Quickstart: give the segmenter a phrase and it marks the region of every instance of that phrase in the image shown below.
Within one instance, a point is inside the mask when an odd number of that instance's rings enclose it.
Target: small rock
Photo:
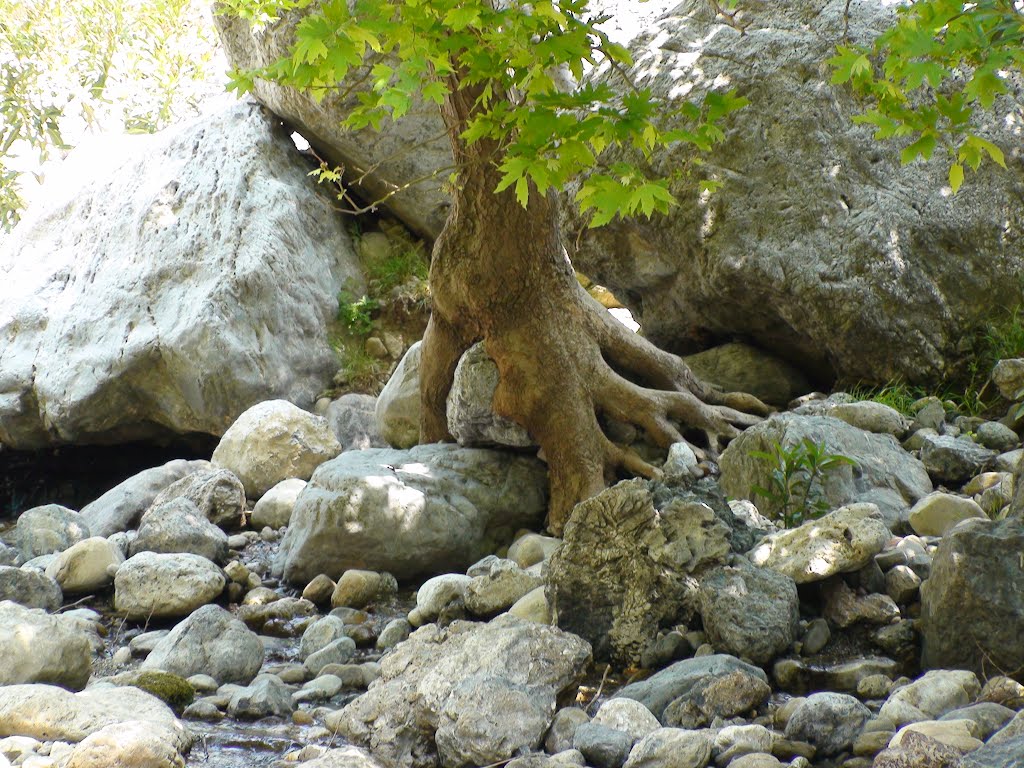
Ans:
[[[952,670],[932,670],[912,683],[893,692],[880,710],[879,717],[898,727],[912,723],[935,719],[952,710],[972,703],[982,687],[973,672]]]
[[[108,572],[111,566],[117,567],[125,562],[124,555],[118,547],[102,537],[93,537],[77,542],[56,556],[47,567],[46,573],[58,583],[65,594],[78,594],[92,592],[106,588],[113,582],[113,578]]]
[[[870,710],[853,696],[836,693],[815,693],[810,696],[794,711],[785,728],[786,738],[811,743],[822,756],[832,756],[849,749],[871,715]]]
[[[356,644],[350,637],[342,637],[332,642],[323,648],[309,655],[304,661],[312,676],[318,675],[323,668],[329,664],[343,664],[348,662],[354,655],[356,648]]]
[[[329,603],[337,585],[330,577],[325,574],[319,574],[303,589],[301,597],[319,606],[323,606]]]
[[[762,725],[739,725],[722,728],[715,734],[712,751],[716,764],[723,766],[727,765],[741,755],[770,752],[772,743],[772,733]]]
[[[962,752],[974,751],[984,743],[974,736],[972,731],[976,730],[976,726],[971,720],[959,719],[960,720],[923,721],[906,725],[897,731],[889,743],[890,748],[898,748],[908,732],[913,731],[937,740]]]
[[[237,691],[232,697],[228,705],[228,714],[239,719],[258,719],[269,716],[282,717],[289,717],[294,709],[288,687],[277,676],[265,674],[259,676],[248,686]]]
[[[410,623],[405,618],[396,618],[389,622],[381,632],[376,641],[376,646],[378,650],[388,650],[404,640],[411,634],[412,628]]]
[[[848,587],[842,579],[835,579],[824,588],[825,604],[824,616],[835,626],[845,628],[857,623],[863,623],[879,625],[891,624],[900,618],[899,608],[888,595],[871,594],[859,596]]]
[[[267,527],[278,529],[288,525],[298,496],[307,485],[307,481],[299,478],[288,478],[271,487],[256,503],[253,508],[249,524],[256,529]]]
[[[804,654],[812,656],[818,653],[826,646],[831,638],[831,633],[827,621],[822,618],[816,618],[810,622],[802,640]]]
[[[470,577],[460,574],[444,574],[427,580],[419,589],[416,594],[417,609],[424,622],[432,621],[451,603],[456,600],[462,601],[469,585],[472,581]]]
[[[925,438],[921,447],[921,460],[929,474],[935,482],[950,485],[960,486],[975,475],[983,471],[992,463],[996,456],[996,452],[980,446],[969,440],[940,435]]]
[[[527,533],[518,538],[510,545],[507,557],[518,564],[522,568],[528,568],[547,559],[561,543],[561,539],[545,536],[535,533]]]
[[[544,746],[546,751],[551,755],[572,748],[575,731],[581,724],[590,722],[591,717],[583,710],[576,707],[566,707],[556,712],[545,739]]]
[[[375,601],[393,596],[397,591],[398,587],[397,580],[389,573],[380,573],[373,571],[351,569],[343,572],[331,597],[331,607],[350,607],[360,609]]]
[[[904,565],[897,565],[888,571],[885,576],[885,587],[887,595],[897,604],[907,604],[917,599],[922,581],[920,577],[909,567]]]
[[[634,741],[630,735],[620,730],[591,721],[578,726],[574,735],[573,746],[583,754],[589,764],[599,768],[621,768],[628,757]]]
[[[522,619],[541,624],[550,624],[552,619],[550,607],[545,592],[545,588],[541,586],[527,593],[509,608],[509,613]]]
[[[1020,440],[1016,432],[1005,425],[995,421],[987,421],[978,426],[976,433],[978,442],[987,448],[1003,453],[1014,449],[1019,446]]]
[[[623,732],[630,736],[633,742],[638,741],[662,726],[656,717],[641,703],[630,699],[614,698],[603,703],[591,722]]]
[[[909,523],[917,534],[925,536],[943,536],[951,528],[964,520],[974,517],[987,518],[983,510],[977,503],[970,499],[943,492],[934,492],[924,497],[911,508],[909,515]]]
[[[661,728],[649,734],[634,745],[624,768],[704,768],[710,760],[712,749],[712,743],[707,731],[695,731],[673,728]]]
[[[25,562],[41,555],[61,552],[76,543],[90,537],[90,529],[84,515],[55,503],[27,509],[18,516],[14,532],[15,544]]]

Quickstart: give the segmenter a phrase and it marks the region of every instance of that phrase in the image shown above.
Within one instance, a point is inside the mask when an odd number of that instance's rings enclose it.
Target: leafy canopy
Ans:
[[[629,148],[647,157],[655,148],[682,141],[705,151],[725,136],[720,121],[747,102],[733,93],[709,93],[700,104],[686,102],[675,115],[648,90],[636,87],[624,74],[632,64],[630,53],[601,30],[602,18],[591,15],[587,0],[509,0],[496,8],[487,0],[324,0],[226,0],[222,10],[265,24],[299,8],[307,12],[297,26],[292,55],[260,71],[233,73],[232,87],[241,92],[251,89],[257,77],[299,88],[319,99],[338,94],[356,94],[359,104],[344,121],[349,129],[378,128],[385,119],[398,120],[408,113],[418,98],[441,105],[453,88],[472,87],[480,93],[460,138],[469,145],[488,140],[499,146],[493,158],[502,175],[496,193],[512,187],[519,203],[527,206],[532,187],[542,195],[589,171],[577,190],[577,200],[597,227],[620,215],[664,213],[674,201],[666,178],[655,178],[629,162],[602,162],[602,154],[613,148]],[[606,82],[582,82],[585,71],[602,66],[610,77],[623,77],[626,86],[615,90]],[[687,127],[668,130],[668,123]]]
[[[215,37],[203,0],[0,0],[0,77],[6,88],[0,104],[0,229],[9,230],[16,223],[25,204],[20,183],[25,173],[34,172],[55,153],[70,149],[75,136],[93,129],[116,128],[136,132],[153,132],[197,111],[198,102],[211,90]]]
[[[955,193],[964,182],[965,166],[977,170],[985,156],[1005,168],[1005,157],[999,148],[976,133],[971,120],[977,107],[989,110],[998,96],[1008,91],[1008,78],[1024,69],[1024,4],[1018,0],[980,0],[966,3],[953,0],[919,0],[899,9],[897,24],[877,38],[872,49],[860,46],[838,47],[838,55],[832,59],[832,83],[849,83],[869,100],[870,108],[855,120],[876,126],[875,138],[909,137],[913,139],[901,154],[904,164],[919,158],[930,159],[937,148],[949,155],[949,184]]]

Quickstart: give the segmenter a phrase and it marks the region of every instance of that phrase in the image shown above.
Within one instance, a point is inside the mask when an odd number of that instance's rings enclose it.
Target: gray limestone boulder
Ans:
[[[284,400],[273,400],[254,405],[241,414],[224,434],[210,461],[214,467],[230,469],[244,486],[246,495],[252,498],[259,498],[277,483],[290,478],[308,480],[317,467],[341,453],[341,447],[325,419],[303,410]]]
[[[342,128],[341,121],[358,103],[359,90],[331,93],[320,101],[309,94],[259,79],[253,90],[255,97],[302,135],[328,163],[360,175],[360,196],[367,201],[379,200],[392,190],[452,165],[451,149],[436,106],[416,99],[407,116],[398,122],[387,121],[380,131],[368,127],[358,131]],[[282,14],[281,21],[259,26],[229,14],[217,14],[214,18],[224,50],[232,66],[244,69],[261,68],[287,56],[295,39],[295,27],[304,15],[300,10]],[[419,234],[432,239],[437,236],[447,216],[448,200],[441,190],[446,173],[411,186],[400,194],[390,196],[382,205]],[[367,79],[363,73],[354,73],[353,77]]]
[[[325,717],[326,725],[357,745],[366,746],[386,764],[426,767],[460,764],[456,755],[472,755],[508,746],[535,732],[538,745],[553,717],[555,697],[580,678],[591,662],[590,646],[582,639],[554,628],[522,621],[506,615],[485,624],[457,621],[444,630],[431,623],[419,629],[381,660],[381,678],[364,694],[343,709]],[[500,710],[473,693],[477,685],[500,691],[502,698],[514,699],[523,717],[507,723]]]
[[[120,136],[80,147],[48,186],[44,204],[30,211],[0,249],[0,307],[0,443],[26,450],[50,444],[127,441],[198,432],[219,435],[252,404],[280,397],[308,407],[338,369],[327,329],[336,314],[338,292],[345,287],[360,295],[364,281],[343,221],[334,213],[331,196],[308,177],[308,166],[277,119],[252,102],[239,102],[215,113],[152,135]]]
[[[11,601],[29,608],[40,608],[51,612],[62,606],[63,594],[60,585],[53,578],[33,569],[18,568],[11,566],[0,566],[0,601]]]
[[[460,571],[509,540],[519,528],[538,526],[546,510],[546,478],[543,466],[537,459],[492,451],[437,444],[417,446],[410,450],[372,449],[344,453],[319,467],[298,498],[274,568],[293,584],[305,584],[322,572],[336,579],[349,567],[389,572],[400,580],[433,573]]]
[[[25,562],[38,556],[63,551],[75,543],[89,537],[91,533],[85,518],[79,513],[57,504],[50,504],[26,510],[19,515],[14,529],[14,542]]]
[[[184,497],[179,497],[167,502],[154,504],[143,516],[137,535],[130,545],[129,552],[131,556],[144,551],[163,553],[190,553],[204,557],[216,563],[224,563],[228,555],[228,539],[226,533],[207,518],[194,503]]]
[[[246,503],[245,490],[241,482],[232,472],[222,469],[204,469],[185,476],[160,492],[152,502],[152,507],[178,499],[184,499],[193,503],[205,518],[217,526],[227,529],[236,529],[240,526]]]
[[[565,526],[563,542],[548,561],[546,592],[555,622],[563,629],[579,634],[594,646],[595,658],[612,660],[624,664],[637,664],[646,649],[655,641],[659,628],[679,615],[692,588],[689,576],[699,569],[724,562],[730,551],[730,531],[713,506],[725,507],[724,499],[685,491],[668,494],[655,501],[657,488],[643,479],[625,480],[576,506]]]
[[[226,579],[221,569],[208,559],[199,555],[182,553],[166,554],[151,552],[139,552],[121,564],[114,577],[114,607],[133,620],[147,620],[152,617],[163,618],[185,616],[218,597],[226,586]]]
[[[996,743],[989,743],[963,757],[957,768],[1018,768],[1021,763],[1021,758],[1024,753],[1024,734]]]
[[[799,617],[799,601],[796,584],[790,576],[767,568],[754,567],[744,558],[738,557],[728,565],[718,566],[701,576],[697,602],[707,639],[718,651],[749,659],[758,664],[765,664],[788,649],[794,641]]]
[[[961,668],[983,674],[990,671],[993,664],[998,669],[1013,670],[1024,665],[1024,569],[1021,564],[1021,553],[1024,549],[1024,522],[1015,518],[999,522],[979,519],[963,522],[944,537],[932,562],[931,576],[921,586],[921,630],[923,641],[922,663],[927,668]]]
[[[410,448],[419,443],[420,429],[419,423],[420,415],[419,366],[422,342],[416,342],[409,347],[378,397],[375,407],[375,419],[378,431],[386,442],[395,448],[404,449]]]
[[[731,717],[744,712],[766,701],[771,691],[764,671],[729,655],[715,654],[678,661],[642,681],[628,684],[614,695],[635,700],[645,705],[663,724],[694,728],[706,725],[716,717]],[[738,696],[723,696],[722,688],[747,691],[750,695]],[[716,706],[718,702],[732,705],[728,707]]]
[[[209,461],[188,461],[179,459],[170,461],[163,465],[144,470],[120,483],[80,510],[93,536],[105,537],[137,527],[139,520],[157,498],[161,491],[189,474],[209,469]]]
[[[258,635],[248,629],[244,623],[219,606],[208,605],[200,608],[174,627],[167,635],[160,639],[142,664],[142,669],[160,669],[186,678],[198,674],[210,675],[220,684],[229,683],[248,684],[260,670],[266,653]]]
[[[330,403],[324,415],[343,450],[361,450],[369,448],[382,448],[388,446],[377,427],[375,413],[377,398],[366,394],[348,393]]]
[[[907,508],[932,490],[932,484],[922,463],[906,452],[892,436],[866,432],[838,419],[826,416],[807,416],[785,413],[776,415],[745,431],[728,445],[721,457],[721,486],[731,498],[755,498],[754,486],[768,487],[772,463],[753,456],[754,452],[772,453],[775,444],[790,449],[805,440],[824,447],[825,453],[845,456],[854,461],[856,466],[843,464],[825,473],[821,480],[821,494],[831,510],[853,502],[870,502],[878,506],[890,528],[906,522]]]
[[[31,609],[9,601],[0,602],[0,648],[4,649],[0,657],[0,687],[26,683],[49,683],[75,690],[84,688],[92,672],[93,632],[86,624],[72,617],[48,614],[38,609]]]
[[[741,32],[704,0],[661,0],[646,4],[607,4],[615,16],[646,15],[622,40],[633,54],[632,80],[677,105],[713,90],[736,90],[752,104],[727,122],[725,141],[700,158],[702,177],[724,182],[711,197],[699,195],[688,178],[674,187],[679,203],[667,216],[633,217],[589,230],[570,202],[574,188],[566,190],[566,224],[574,266],[621,297],[654,343],[685,352],[716,338],[739,337],[814,372],[832,371],[847,379],[883,382],[899,376],[911,382],[940,379],[965,363],[964,340],[990,323],[992,306],[1015,307],[1024,300],[1021,286],[1005,277],[1021,272],[1024,204],[1020,195],[1021,168],[983,167],[957,196],[948,195],[945,164],[900,164],[901,143],[875,141],[872,126],[854,124],[864,105],[845,86],[829,85],[827,62],[840,40],[866,45],[892,24],[896,6],[877,3],[851,4],[841,0],[809,0],[744,6]],[[1007,151],[1018,145],[1013,125],[1018,102],[1011,95],[979,119],[978,131]],[[671,146],[639,161],[659,176],[692,158],[691,151]],[[598,70],[592,75],[622,87],[614,73]]]

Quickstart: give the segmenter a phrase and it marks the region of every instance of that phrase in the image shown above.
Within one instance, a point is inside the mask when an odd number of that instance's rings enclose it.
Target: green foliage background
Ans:
[[[200,100],[217,90],[216,41],[208,1],[199,0],[0,0],[0,78],[5,86],[0,107],[0,227],[8,231],[18,220],[25,205],[22,177],[58,153],[70,149],[73,138],[94,129],[152,132],[196,113]]]

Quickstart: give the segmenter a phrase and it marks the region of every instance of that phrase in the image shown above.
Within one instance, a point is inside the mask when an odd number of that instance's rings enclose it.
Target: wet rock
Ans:
[[[905,521],[907,507],[933,490],[923,464],[905,451],[891,435],[881,435],[863,431],[840,420],[826,416],[803,416],[786,413],[776,415],[745,431],[728,445],[721,457],[721,486],[731,498],[753,498],[755,484],[767,488],[771,464],[752,456],[752,452],[771,452],[776,443],[790,450],[804,440],[823,445],[827,453],[846,456],[856,462],[856,471],[850,465],[843,465],[824,474],[821,486],[823,497],[831,509],[859,502],[875,504],[879,508],[883,522],[891,527]]]
[[[309,479],[315,469],[341,452],[341,447],[325,420],[283,400],[274,400],[256,404],[240,415],[224,434],[210,461],[214,467],[229,469],[239,478],[248,497],[258,498],[279,482],[291,478]]]
[[[225,529],[237,529],[241,524],[246,501],[244,487],[238,478],[229,470],[213,468],[194,472],[173,483],[158,494],[152,503],[153,508],[178,499],[184,499],[193,503],[201,515],[211,523]]]
[[[301,635],[309,625],[311,617],[317,616],[316,606],[309,601],[300,598],[284,597],[272,592],[268,597],[272,597],[271,602],[251,602],[240,606],[236,614],[251,629],[269,634],[270,627],[274,628],[277,636],[286,637]]]
[[[346,637],[346,626],[343,620],[335,616],[328,615],[316,620],[307,627],[302,636],[299,651],[299,658],[305,660],[308,656],[321,650],[342,637]]]
[[[63,551],[72,545],[89,537],[90,529],[84,517],[77,512],[56,504],[50,504],[25,510],[18,516],[14,532],[15,544],[25,562],[38,556]]]
[[[176,553],[188,553],[200,556],[216,563],[224,563],[228,555],[228,539],[223,530],[208,519],[196,504],[186,497],[178,497],[166,502],[156,503],[142,516],[138,533],[128,552],[132,555],[145,551],[169,554]],[[187,483],[194,475],[183,479]]]
[[[648,735],[635,744],[624,767],[627,768],[692,768],[704,768],[711,758],[712,744],[707,732],[670,728],[662,728]]]
[[[746,658],[760,664],[766,663],[789,648],[794,639],[799,613],[799,602],[795,583],[789,576],[769,569],[753,567],[745,558],[735,558],[730,565],[716,567],[701,577],[698,595],[698,607],[708,639],[719,651]]]
[[[379,762],[367,751],[351,745],[328,750],[317,758],[302,763],[303,768],[384,768],[384,766]]]
[[[149,508],[162,490],[189,474],[210,468],[208,461],[173,460],[161,466],[148,469],[134,475],[105,493],[95,501],[82,508],[81,512],[93,536],[108,537],[116,533],[136,528],[141,517]]]
[[[484,674],[464,679],[453,688],[439,713],[435,738],[441,764],[450,768],[466,765],[489,765],[509,758],[523,751],[533,750],[539,747],[548,728],[555,710],[555,697],[551,688],[541,687],[537,688],[514,683],[507,679]]]
[[[580,725],[575,732],[573,742],[574,748],[579,750],[584,756],[589,764],[599,768],[620,768],[627,759],[634,742],[630,735],[614,728],[591,721]]]
[[[167,636],[159,640],[142,665],[142,669],[160,669],[185,677],[200,673],[209,675],[221,683],[249,683],[263,664],[264,649],[259,637],[248,629],[245,624],[217,605],[208,605],[199,609],[174,627]]]
[[[407,452],[379,449],[345,453],[321,466],[299,498],[274,567],[290,582],[304,584],[320,572],[336,578],[349,566],[385,570],[402,580],[446,570],[460,571],[511,538],[515,530],[539,522],[546,509],[546,476],[539,460],[490,451],[435,444],[416,447]]]
[[[548,562],[547,597],[555,620],[561,628],[581,635],[594,645],[595,658],[637,664],[664,622],[679,615],[689,587],[685,577],[699,567],[722,562],[730,550],[728,526],[717,516],[714,509],[699,496],[685,492],[667,498],[657,510],[653,493],[646,480],[625,480],[576,506],[565,527],[563,543]],[[622,572],[628,572],[631,578],[623,579]]]
[[[291,691],[279,678],[273,675],[266,674],[257,676],[250,684],[234,693],[228,705],[228,712],[231,716],[241,719],[258,719],[269,716],[280,717],[289,717],[294,709],[291,699]]]
[[[589,645],[579,638],[557,629],[526,622],[504,615],[486,624],[455,622],[444,630],[432,624],[422,627],[381,660],[381,678],[369,691],[338,712],[327,715],[326,725],[357,744],[367,745],[386,762],[407,765],[414,763],[422,766],[439,764],[434,738],[441,716],[456,688],[469,679],[505,678],[509,683],[553,698],[580,676],[591,660]],[[475,737],[488,744],[494,738],[484,731],[477,736],[463,735],[461,750],[470,752]]]
[[[1024,634],[1024,571],[1021,567],[1020,554],[1024,549],[1024,521],[1009,519],[1001,522],[983,520],[965,522],[944,537],[934,557],[931,576],[921,587],[922,612],[920,625],[923,641],[922,664],[927,668],[953,668],[970,669],[981,673],[995,665],[1000,669],[1016,669],[1024,666],[1024,645],[1019,641]]]
[[[332,641],[322,648],[308,655],[304,661],[306,667],[312,676],[317,676],[326,666],[334,664],[345,664],[353,658],[356,650],[356,643],[351,637],[345,636]]]
[[[63,594],[59,584],[51,577],[37,571],[9,566],[0,566],[0,602],[9,600],[29,608],[39,608],[52,612],[62,606]]]
[[[30,609],[16,603],[5,601],[0,603],[0,648],[4,649],[0,657],[0,687],[24,683],[51,683],[73,689],[81,689],[86,685],[92,672],[93,632],[85,623],[71,617],[48,614],[38,609]]]
[[[877,505],[864,503],[845,506],[821,518],[806,523],[797,528],[769,535],[750,552],[750,558],[755,565],[770,568],[788,576],[800,584],[823,580],[835,574],[859,570],[881,551],[891,535],[880,515]]]
[[[998,454],[969,440],[942,435],[925,438],[921,448],[921,460],[931,477],[938,483],[958,486],[988,468]]]
[[[298,496],[305,487],[308,482],[299,478],[291,478],[279,482],[267,491],[254,505],[250,520],[250,524],[255,528],[260,530],[266,527],[277,529],[288,525]]]
[[[923,536],[941,536],[958,523],[970,518],[987,518],[981,507],[972,500],[944,492],[934,492],[917,502],[911,509],[909,515],[909,523],[916,533]]]
[[[146,620],[152,617],[173,617],[184,616],[219,596],[225,587],[226,580],[220,568],[206,558],[191,554],[161,554],[150,552],[140,552],[122,563],[118,568],[114,578],[114,608],[132,619]]]
[[[729,717],[745,711],[765,701],[770,693],[766,675],[762,670],[728,655],[709,655],[677,662],[642,681],[632,683],[620,689],[616,696],[633,699],[643,704],[663,723],[668,724],[670,713],[678,724],[685,715],[690,721],[683,726],[693,728],[708,723],[716,716]],[[666,711],[672,705],[671,713]]]
[[[835,755],[849,749],[871,715],[870,710],[855,698],[846,694],[832,693],[815,693],[808,697],[793,713],[786,725],[785,732],[786,738],[811,743],[816,749],[818,754],[825,756]]]
[[[964,671],[934,670],[927,673],[912,683],[893,692],[879,712],[879,717],[897,727],[911,723],[934,719],[954,709],[960,708],[973,702],[982,687],[974,673]]]

